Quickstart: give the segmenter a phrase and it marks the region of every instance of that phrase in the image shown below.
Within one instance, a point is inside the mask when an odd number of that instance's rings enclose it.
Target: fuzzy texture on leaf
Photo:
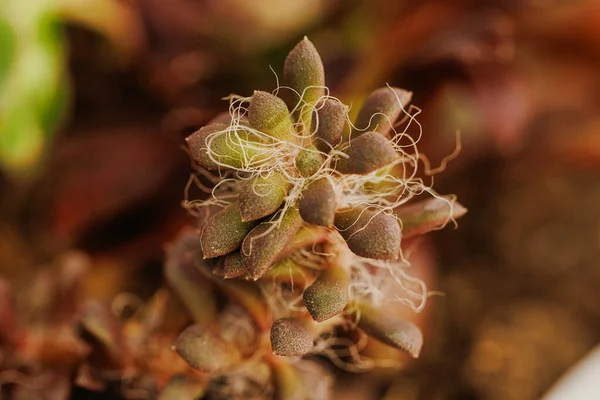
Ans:
[[[307,103],[311,103],[315,102],[325,94],[325,76],[323,64],[320,55],[311,41],[305,37],[302,41],[297,44],[288,55],[284,64],[283,78],[285,85],[290,87],[296,91],[299,95],[305,95],[301,98]],[[300,99],[298,95],[294,95],[294,106]]]
[[[239,248],[246,235],[256,226],[257,222],[243,222],[239,203],[235,202],[227,206],[223,209],[212,216],[203,228],[201,234],[201,241],[204,258],[212,258],[227,254]]]
[[[402,112],[406,108],[412,97],[412,93],[396,87],[382,87],[374,91],[368,96],[360,110],[354,125],[361,131],[354,129],[351,135],[356,136],[360,135],[364,131],[375,131],[382,134],[387,137],[391,137],[393,133],[392,126]]]
[[[243,265],[241,254],[239,252],[235,252],[229,254],[225,256],[224,261],[224,279],[230,279],[235,278],[246,274],[246,271]]]
[[[345,174],[367,174],[377,170],[393,162],[397,156],[396,152],[392,144],[383,136],[376,132],[367,132],[360,136],[353,139],[344,145],[339,149],[348,156],[346,157],[338,156],[335,166],[338,171]]]
[[[415,358],[419,356],[423,343],[423,338],[421,330],[415,324],[403,320],[389,313],[383,311],[379,308],[374,307],[365,303],[359,303],[357,306],[360,313],[358,321],[358,327],[364,331],[370,336],[388,345],[405,351]]]
[[[203,127],[188,137],[186,139],[191,155],[200,166],[210,170],[216,170],[220,168],[242,168],[250,160],[255,160],[261,153],[254,148],[244,145],[252,139],[249,134],[241,128],[236,131],[229,129],[228,125],[220,123],[215,123]],[[215,160],[223,165],[219,165]]]
[[[323,271],[317,280],[303,292],[303,296],[304,304],[314,320],[318,322],[324,321],[342,312],[348,303],[348,277],[346,271],[338,267],[333,267]]]
[[[281,173],[275,172],[266,177],[260,176],[252,180],[247,182],[242,186],[239,197],[239,201],[242,219],[244,222],[253,221],[269,215],[275,212],[284,201],[291,184],[285,181]]]
[[[303,221],[296,206],[287,210],[282,219],[280,226],[272,228],[272,222],[264,222],[259,225],[250,232],[243,241],[241,253],[244,266],[247,272],[256,280],[260,278],[273,264],[291,241],[302,225]]]
[[[323,157],[320,151],[316,147],[312,146],[307,147],[300,151],[296,159],[295,163],[296,167],[302,177],[309,177],[315,174],[319,170],[323,163]]]
[[[174,344],[174,350],[192,367],[203,372],[214,372],[225,369],[237,363],[241,358],[239,351],[235,346],[222,340],[204,326],[197,324],[189,327],[182,332],[176,340]]]
[[[313,143],[319,151],[327,153],[333,148],[340,144],[342,140],[342,136],[348,113],[349,108],[340,102],[333,99],[328,98],[318,102],[314,111],[316,115],[313,119],[311,132],[314,132]]]
[[[299,202],[299,211],[304,221],[308,223],[325,227],[331,227],[334,222],[336,206],[336,198],[335,191],[329,179],[322,178],[309,184],[302,193],[302,196]]]
[[[400,226],[395,218],[379,210],[359,207],[355,207],[336,214],[334,224],[346,242],[351,251],[360,256],[373,259],[396,259],[399,257],[401,236]]]
[[[262,91],[255,91],[251,99],[248,109],[248,119],[251,127],[271,136],[277,139],[291,142],[295,142],[293,123],[287,106],[283,100],[276,96],[270,93]]]
[[[409,238],[427,233],[433,230],[442,228],[446,223],[452,219],[461,218],[468,210],[452,198],[447,196],[443,199],[437,198],[433,198],[417,202],[399,207],[394,210],[394,214],[399,217],[402,223],[402,238]]]
[[[273,323],[270,334],[271,346],[274,354],[282,356],[292,357],[305,355],[313,348],[313,340],[312,333],[307,321],[297,318],[281,318]]]

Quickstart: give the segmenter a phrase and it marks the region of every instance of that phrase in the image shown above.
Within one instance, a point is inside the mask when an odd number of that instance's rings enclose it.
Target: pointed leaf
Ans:
[[[194,230],[186,230],[178,235],[175,241],[167,247],[167,254],[164,269],[164,273],[168,284],[183,303],[195,321],[199,323],[208,324],[213,321],[216,313],[216,303],[213,294],[213,289],[210,281],[202,273],[199,267],[204,263],[200,242]]]
[[[384,87],[377,89],[368,96],[360,110],[354,125],[359,129],[352,132],[353,137],[360,135],[365,131],[375,131],[380,133],[387,137],[391,137],[393,133],[392,126],[401,114],[406,108],[412,97],[412,93],[395,87]]]
[[[359,303],[357,307],[360,314],[358,317],[358,327],[374,338],[388,345],[405,351],[415,358],[419,356],[423,343],[423,339],[421,331],[417,326],[410,322],[405,321],[395,316],[391,313],[385,312],[383,309],[374,307],[365,303]]]
[[[236,202],[229,205],[211,217],[203,228],[201,235],[202,250],[205,258],[212,258],[227,254],[239,248],[246,235],[256,226],[256,222],[243,222],[239,203]]]
[[[402,238],[409,238],[427,233],[433,230],[441,229],[451,218],[459,218],[466,214],[467,209],[454,199],[446,196],[445,199],[433,198],[399,207],[394,210],[395,215],[400,218],[402,230]]]
[[[375,259],[396,259],[399,257],[401,236],[400,226],[394,217],[375,209],[356,207],[351,209],[337,213],[335,219],[335,225],[338,230],[346,242],[351,251],[360,256]]]
[[[280,256],[290,242],[301,227],[303,223],[299,213],[298,208],[294,207],[286,211],[279,227],[273,227],[271,222],[265,222],[260,224],[249,233],[243,241],[241,253],[243,262],[247,272],[256,280],[260,278],[272,265]]]
[[[234,278],[239,277],[247,273],[244,267],[242,260],[241,254],[239,252],[235,252],[227,255],[224,260],[224,279],[230,279]]]
[[[291,186],[280,173],[275,172],[266,177],[260,176],[252,180],[245,183],[240,191],[239,200],[241,214],[243,222],[253,221],[270,215],[276,211],[282,204]]]
[[[344,145],[339,149],[347,156],[338,156],[335,168],[342,173],[347,174],[367,174],[377,170],[393,162],[397,157],[396,151],[391,143],[387,139],[377,132],[367,132],[353,139]]]
[[[255,162],[260,159],[264,154],[265,150],[254,146],[258,139],[241,128],[236,130],[232,129],[228,125],[220,123],[215,123],[202,128],[186,138],[186,140],[192,156],[198,164],[205,168],[212,170],[216,170],[220,168],[242,168],[246,166],[251,162]]]
[[[315,108],[315,115],[313,116],[311,133],[314,133],[312,140],[317,149],[328,154],[330,150],[340,144],[342,140],[342,136],[348,115],[349,107],[334,99],[328,98],[318,102]]]
[[[287,57],[284,64],[284,72],[283,76],[285,85],[289,86],[298,93],[295,97],[294,107],[300,99],[298,95],[304,95],[302,99],[307,103],[314,103],[325,94],[325,76],[323,64],[320,56],[315,47],[309,39],[305,37],[301,42],[297,44]]]
[[[348,274],[342,269],[337,267],[333,267],[323,271],[316,281],[304,291],[303,297],[305,305],[314,320],[318,322],[324,321],[342,312],[348,302]]]
[[[298,318],[281,318],[273,323],[270,334],[271,346],[274,354],[282,356],[295,357],[307,354],[313,347],[313,333],[309,321]]]
[[[322,178],[309,184],[303,192],[299,204],[299,208],[300,214],[305,222],[325,227],[331,227],[334,222],[336,206],[336,196],[335,191],[329,179]]]
[[[214,372],[226,369],[238,363],[241,359],[241,355],[238,349],[230,343],[226,343],[204,326],[197,324],[189,327],[183,331],[174,343],[174,349],[190,366],[203,372]]]
[[[284,101],[273,94],[262,91],[255,91],[251,99],[248,109],[248,117],[251,127],[275,138],[279,140],[294,142],[295,140],[293,123],[288,109]]]

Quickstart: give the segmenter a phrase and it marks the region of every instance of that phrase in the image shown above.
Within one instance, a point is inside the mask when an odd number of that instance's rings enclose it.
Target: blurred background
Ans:
[[[594,0],[391,1],[379,0],[4,0],[0,5],[0,277],[0,302],[9,285],[17,297],[28,297],[30,314],[68,278],[54,276],[61,263],[70,263],[82,281],[79,298],[109,301],[124,292],[146,300],[162,283],[163,246],[184,226],[195,224],[182,208],[183,190],[191,170],[183,139],[229,105],[222,98],[232,93],[250,95],[254,89],[273,90],[278,85],[273,70],[280,71],[288,51],[306,34],[316,46],[325,64],[326,80],[333,94],[357,110],[364,96],[386,83],[412,91],[424,132],[420,147],[435,167],[454,150],[457,130],[461,133],[462,153],[434,178],[437,192],[454,194],[469,211],[457,227],[430,234],[420,247],[420,268],[431,289],[445,293],[431,298],[421,322],[426,336],[423,356],[400,371],[376,371],[360,375],[340,374],[337,398],[343,399],[458,400],[535,400],[600,341],[600,3]],[[4,334],[11,329],[3,316]]]

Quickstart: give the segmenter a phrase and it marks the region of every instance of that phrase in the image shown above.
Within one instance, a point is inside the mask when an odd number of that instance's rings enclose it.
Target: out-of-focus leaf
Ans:
[[[395,215],[400,218],[401,222],[403,239],[409,238],[442,228],[451,220],[461,217],[466,214],[467,209],[451,197],[447,196],[443,198],[433,198],[405,206],[402,206],[394,210]]]
[[[0,67],[0,165],[12,172],[27,172],[34,168],[43,152],[45,143],[64,114],[68,90],[64,64],[64,53],[61,29],[53,2],[35,0],[11,1],[0,7],[0,32],[2,36]]]

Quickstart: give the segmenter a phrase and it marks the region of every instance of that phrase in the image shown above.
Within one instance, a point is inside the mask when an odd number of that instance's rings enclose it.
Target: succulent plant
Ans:
[[[309,362],[298,357],[313,353],[332,354],[337,333],[356,331],[418,358],[423,342],[421,331],[412,323],[380,311],[380,307],[390,301],[399,301],[419,311],[425,304],[427,293],[423,283],[408,276],[404,270],[409,264],[402,254],[400,240],[443,227],[467,211],[451,197],[438,195],[426,185],[418,170],[420,158],[415,141],[408,133],[416,110],[409,107],[411,92],[388,86],[375,90],[365,101],[354,124],[350,122],[348,106],[329,94],[320,56],[312,43],[306,37],[289,54],[284,64],[283,83],[275,92],[255,91],[251,97],[231,96],[229,115],[220,115],[186,139],[199,174],[213,182],[206,199],[186,200],[184,204],[195,215],[200,215],[198,235],[190,232],[181,235],[174,246],[185,242],[194,257],[172,261],[175,265],[185,263],[217,292],[224,294],[227,301],[239,307],[248,318],[253,339],[242,346],[233,339],[228,327],[218,326],[219,313],[212,310],[181,334],[175,345],[176,350],[192,367],[206,372],[210,367],[221,376],[233,373],[251,360],[268,368],[270,389],[281,399],[323,399],[325,394],[313,394],[299,365]],[[193,314],[197,306],[194,292],[173,281],[172,286]],[[424,193],[432,195],[430,199],[415,202],[414,197]],[[395,292],[391,293],[389,282],[395,283]]]
[[[400,127],[415,120],[408,107],[411,93],[392,87],[380,88],[367,98],[353,126],[348,116],[349,107],[329,95],[319,54],[306,38],[291,52],[284,66],[284,85],[274,94],[257,90],[251,97],[232,97],[229,115],[221,115],[186,139],[200,175],[213,183],[206,198],[184,203],[198,218],[198,229],[184,229],[168,247],[163,270],[166,284],[127,317],[102,302],[86,301],[81,288],[88,262],[77,252],[71,260],[35,279],[29,294],[16,301],[8,284],[0,280],[0,351],[5,355],[2,366],[11,378],[0,385],[0,397],[68,399],[73,386],[121,398],[302,400],[331,398],[332,379],[319,363],[302,357],[309,354],[326,354],[337,366],[362,369],[378,365],[378,361],[360,357],[358,347],[367,337],[418,358],[424,340],[417,325],[397,317],[388,304],[395,301],[421,311],[428,294],[423,283],[405,273],[409,262],[402,256],[401,240],[441,228],[467,211],[451,197],[437,195],[418,174],[419,156],[415,141]],[[427,192],[433,197],[415,202],[413,197]]]

